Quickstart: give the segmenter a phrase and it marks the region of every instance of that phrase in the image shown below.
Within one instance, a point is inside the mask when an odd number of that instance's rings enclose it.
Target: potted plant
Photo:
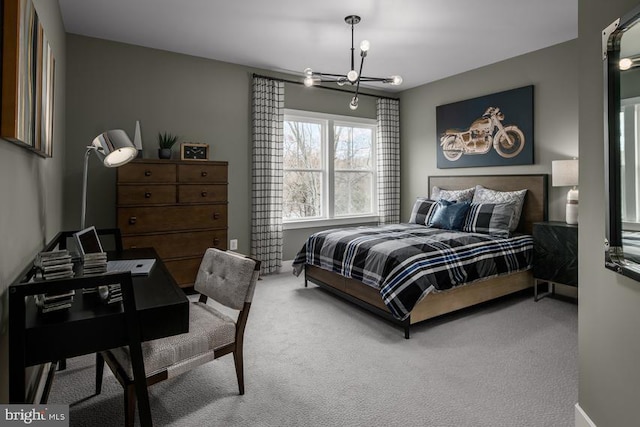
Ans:
[[[158,138],[159,150],[158,149],[160,159],[170,159],[173,145],[177,142],[179,136],[175,136],[170,133],[165,132],[158,134]]]

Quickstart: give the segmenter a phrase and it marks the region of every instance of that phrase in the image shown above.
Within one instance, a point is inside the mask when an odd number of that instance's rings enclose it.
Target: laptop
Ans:
[[[133,276],[140,275],[149,275],[156,259],[132,259],[130,260],[117,260],[107,261],[107,272],[115,272],[130,271]],[[78,249],[82,256],[87,254],[104,252],[99,238],[95,226],[91,226],[74,234]]]
[[[155,259],[134,259],[130,260],[113,260],[107,262],[107,272],[123,272],[130,271],[132,276],[145,275],[149,275],[152,268],[155,262]]]

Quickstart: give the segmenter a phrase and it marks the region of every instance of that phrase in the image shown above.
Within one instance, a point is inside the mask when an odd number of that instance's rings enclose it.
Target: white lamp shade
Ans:
[[[572,160],[560,160],[552,161],[552,186],[556,187],[571,186],[576,186],[579,182],[579,162],[576,158]]]
[[[106,167],[118,167],[123,165],[137,157],[137,149],[126,133],[126,132],[120,129],[116,129],[107,131],[99,135],[93,140],[92,144],[96,149],[96,153],[103,162]]]

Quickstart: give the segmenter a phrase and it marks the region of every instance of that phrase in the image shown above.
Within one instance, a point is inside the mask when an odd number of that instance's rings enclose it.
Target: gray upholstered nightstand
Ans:
[[[578,286],[578,226],[555,221],[533,223],[534,251],[533,273],[534,279],[534,298],[537,302],[541,297],[555,293],[555,283],[576,287]],[[538,295],[538,283],[548,283],[548,292]]]

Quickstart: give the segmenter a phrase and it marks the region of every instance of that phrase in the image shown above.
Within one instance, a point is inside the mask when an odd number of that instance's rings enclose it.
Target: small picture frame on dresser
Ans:
[[[186,160],[207,161],[209,158],[209,145],[204,143],[182,142],[180,148],[181,160]]]

